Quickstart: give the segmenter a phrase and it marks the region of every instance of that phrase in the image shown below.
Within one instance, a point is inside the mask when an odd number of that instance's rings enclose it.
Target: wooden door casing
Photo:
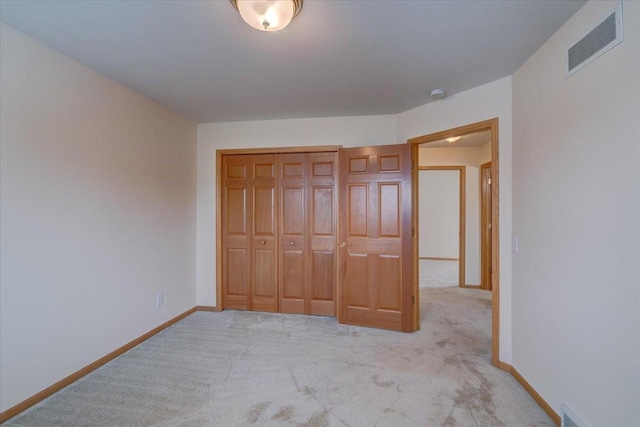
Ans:
[[[492,169],[491,161],[481,165],[480,171],[481,175],[480,179],[481,183],[481,282],[480,289],[492,290],[492,232],[491,227],[492,205],[492,187],[491,183]]]
[[[396,330],[409,331],[413,330],[412,317],[411,202],[411,151],[408,145],[349,148],[340,150],[341,173],[340,178],[340,229],[341,245],[339,278],[343,295],[340,301],[341,321],[350,324]]]

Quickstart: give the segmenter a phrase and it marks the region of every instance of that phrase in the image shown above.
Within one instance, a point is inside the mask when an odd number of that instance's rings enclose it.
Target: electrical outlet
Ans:
[[[156,295],[156,305],[159,306],[163,304],[163,293],[161,292]]]

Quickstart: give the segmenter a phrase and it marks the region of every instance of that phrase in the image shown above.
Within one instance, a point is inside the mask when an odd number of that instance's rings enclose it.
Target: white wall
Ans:
[[[467,285],[481,285],[481,216],[480,165],[491,161],[491,143],[486,143],[481,146],[469,147],[445,147],[429,148],[427,143],[419,149],[419,166],[449,166],[453,165],[466,166],[465,190],[466,194],[465,245],[465,280]],[[429,202],[420,195],[419,200],[420,208]],[[423,224],[421,216],[419,224]]]
[[[9,408],[195,305],[196,125],[116,83],[9,28],[2,25],[0,54],[1,96],[0,173],[0,343],[0,412]],[[155,305],[156,292],[164,292],[164,306]]]
[[[511,133],[512,109],[511,76],[402,113],[397,116],[397,139],[400,143],[411,138],[494,118],[499,118],[499,155],[500,241],[500,313],[499,356],[501,361],[511,364],[511,211],[512,137]]]
[[[273,147],[341,145],[346,147],[353,146],[395,144],[396,117],[392,115],[375,116],[299,119],[205,124],[198,125],[198,170],[197,229],[197,305],[216,306],[216,229],[216,150],[223,149]]]
[[[419,191],[418,195],[419,205],[419,257],[459,258],[460,184],[460,172],[456,170],[419,170]]]
[[[519,236],[519,251],[513,258],[513,365],[557,412],[565,402],[591,426],[620,427],[638,425],[640,417],[640,278],[639,270],[640,166],[639,156],[640,134],[640,2],[624,2],[624,42],[569,78],[564,79],[565,51],[604,18],[616,2],[589,2],[581,9],[513,75],[514,177],[514,234]]]

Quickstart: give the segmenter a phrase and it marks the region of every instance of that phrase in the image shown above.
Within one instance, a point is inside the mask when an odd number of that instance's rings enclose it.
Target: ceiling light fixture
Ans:
[[[286,27],[302,8],[303,0],[230,0],[233,5],[238,11],[244,21],[252,27],[258,30],[272,32],[281,30]]]
[[[461,139],[461,136],[458,136],[454,137],[446,138],[446,141],[450,144],[452,144],[456,142]]]

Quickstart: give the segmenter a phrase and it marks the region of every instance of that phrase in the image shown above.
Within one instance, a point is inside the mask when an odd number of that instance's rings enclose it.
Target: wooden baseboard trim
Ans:
[[[197,306],[196,305],[195,310],[198,311],[218,312],[222,311],[217,307],[215,306]]]
[[[196,307],[194,307],[151,330],[90,364],[66,377],[18,404],[8,409],[0,414],[0,424],[10,419],[34,405],[100,367],[163,330],[196,311]]]
[[[497,362],[499,363],[498,368],[507,372],[510,373],[512,372],[512,366],[509,364],[501,361]]]
[[[539,405],[549,416],[553,420],[555,424],[559,427],[561,426],[561,419],[560,415],[553,410],[553,409],[527,381],[514,367],[503,362],[500,362],[500,368],[505,370],[510,373],[523,387],[533,398]],[[508,370],[502,367],[503,364],[509,367]]]
[[[419,257],[420,260],[430,260],[449,261],[459,261],[459,258],[455,258],[439,257]]]
[[[480,289],[480,285],[472,285],[466,284],[460,287],[462,287],[462,288],[479,289]]]

